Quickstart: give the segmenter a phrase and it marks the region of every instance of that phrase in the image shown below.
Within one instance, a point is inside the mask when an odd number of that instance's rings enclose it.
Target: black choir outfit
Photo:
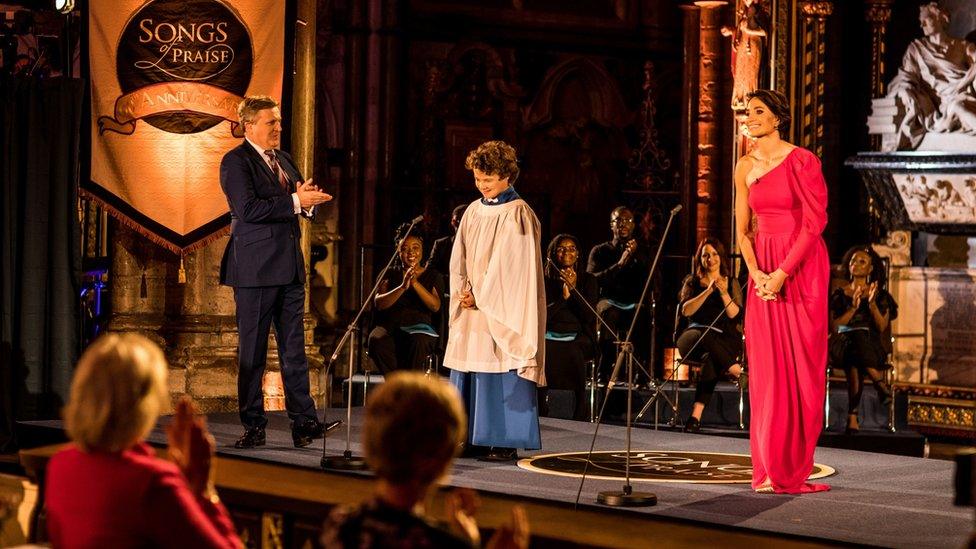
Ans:
[[[575,398],[574,419],[587,420],[589,415],[588,401],[586,397],[587,361],[596,358],[597,350],[596,318],[590,309],[580,298],[581,294],[591,307],[595,308],[598,296],[598,287],[595,277],[586,272],[577,271],[576,287],[580,295],[570,289],[570,298],[564,299],[563,282],[556,271],[551,269],[545,280],[547,305],[546,322],[546,378],[549,389],[573,390]]]
[[[396,302],[387,309],[381,310],[374,305],[374,327],[368,336],[368,354],[383,374],[399,369],[426,370],[428,357],[436,350],[441,334],[437,334],[438,318],[439,312],[433,312],[424,303],[412,287],[404,291]],[[417,281],[433,294],[443,296],[445,289],[444,277],[435,269],[427,268],[417,277]],[[387,291],[394,289],[403,282],[403,270],[390,268],[385,277]],[[441,308],[445,307],[442,299]]]
[[[857,414],[863,390],[862,378],[866,376],[871,379],[883,405],[890,403],[891,395],[890,389],[881,378],[881,372],[892,367],[887,361],[888,352],[883,341],[883,335],[876,324],[870,310],[870,304],[865,293],[858,308],[847,324],[836,327],[829,340],[828,351],[831,366],[847,372],[849,398],[848,414]],[[844,287],[835,290],[830,297],[830,310],[833,319],[843,315],[853,307],[853,298],[845,293]],[[896,302],[886,290],[878,288],[875,299],[878,309],[882,315],[888,314],[889,323],[897,317],[898,309]]]
[[[681,315],[687,323],[677,338],[676,344],[682,356],[688,360],[702,363],[702,368],[695,392],[695,401],[707,405],[711,398],[718,381],[732,365],[741,363],[741,358],[743,347],[742,340],[741,319],[744,311],[742,291],[738,282],[732,277],[726,277],[729,285],[728,292],[731,299],[740,308],[733,319],[728,316],[719,290],[715,287],[696,311],[688,317]],[[679,297],[679,311],[686,302],[700,294],[707,288],[697,275],[688,275],[683,281]],[[701,341],[689,357],[689,354],[701,335],[705,334]],[[711,323],[719,316],[718,322]]]
[[[595,277],[599,290],[599,298],[596,309],[607,324],[622,338],[626,337],[626,332],[629,328],[650,267],[650,257],[646,246],[639,242],[633,255],[623,267],[618,264],[628,240],[615,239],[595,246],[589,254],[586,271]],[[615,338],[604,329],[600,331],[600,368],[603,375],[610,375],[616,356]],[[642,363],[646,363],[651,334],[646,333],[648,324],[645,318],[640,318],[636,326],[633,339],[635,355]],[[642,313],[640,317],[646,317],[646,313]]]

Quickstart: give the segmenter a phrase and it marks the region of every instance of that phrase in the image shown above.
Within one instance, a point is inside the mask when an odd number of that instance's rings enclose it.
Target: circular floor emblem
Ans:
[[[639,481],[693,483],[750,483],[753,474],[750,455],[702,452],[666,451],[632,451],[630,467],[631,479]],[[586,452],[541,455],[520,460],[518,464],[521,468],[547,474],[576,477],[582,476],[587,456]],[[587,474],[588,478],[612,480],[621,479],[625,476],[625,452],[621,451],[594,452]],[[815,464],[810,479],[818,479],[834,474],[835,470],[830,466]]]

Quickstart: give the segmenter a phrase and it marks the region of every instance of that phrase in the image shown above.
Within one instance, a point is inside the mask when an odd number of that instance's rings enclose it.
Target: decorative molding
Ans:
[[[911,265],[911,231],[895,230],[888,232],[884,243],[878,243],[871,245],[877,254],[878,253],[880,257],[889,259],[889,266],[893,268],[898,267],[906,267]]]
[[[907,423],[922,432],[960,437],[972,440],[976,435],[976,389],[912,383],[894,384],[897,391],[907,394]]]
[[[809,18],[814,17],[824,19],[833,13],[833,4],[831,0],[806,0],[800,2],[800,8],[803,15]]]
[[[639,119],[639,144],[633,151],[628,163],[629,170],[628,179],[631,187],[646,189],[673,189],[674,185],[670,160],[660,146],[655,120],[656,112],[654,83],[655,79],[653,62],[647,60],[644,64],[644,81],[642,87],[644,95],[641,105]]]
[[[522,131],[529,131],[552,122],[559,90],[570,79],[578,79],[587,91],[590,108],[583,110],[590,112],[592,122],[604,127],[622,128],[627,126],[633,121],[633,115],[628,110],[622,95],[616,85],[616,80],[598,63],[586,57],[573,57],[558,64],[547,72],[539,89],[530,105],[524,109],[522,116]]]
[[[865,8],[865,19],[870,23],[872,43],[871,52],[871,85],[872,97],[882,97],[885,93],[885,86],[883,81],[886,44],[886,35],[887,25],[891,17],[891,6],[894,0],[867,0]]]
[[[861,153],[846,160],[845,164],[859,171],[870,196],[877,205],[876,209],[880,223],[887,229],[925,231],[940,234],[960,234],[973,233],[976,225],[976,155],[908,153]],[[944,211],[935,205],[946,201],[950,208]],[[964,216],[961,212],[967,208],[969,213]],[[912,185],[907,184],[909,175],[912,179]]]
[[[798,3],[802,17],[801,51],[800,98],[799,118],[800,144],[813,151],[819,156],[823,157],[824,93],[826,18],[833,13],[833,2],[826,0],[808,0]]]

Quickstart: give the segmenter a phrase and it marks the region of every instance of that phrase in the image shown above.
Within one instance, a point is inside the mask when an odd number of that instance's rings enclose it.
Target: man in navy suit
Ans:
[[[294,446],[303,447],[323,436],[326,428],[318,419],[310,393],[304,336],[305,265],[300,243],[300,217],[312,218],[315,206],[333,199],[308,180],[304,181],[289,154],[279,150],[282,127],[278,103],[270,97],[246,97],[238,107],[238,114],[245,133],[245,141],[224,156],[220,168],[220,181],[231,211],[231,235],[221,263],[220,283],[234,288],[239,339],[239,369],[238,390],[240,417],[246,432],[234,445],[240,449],[264,445],[267,420],[264,410],[262,384],[268,347],[269,328],[275,326],[287,412],[291,420]]]

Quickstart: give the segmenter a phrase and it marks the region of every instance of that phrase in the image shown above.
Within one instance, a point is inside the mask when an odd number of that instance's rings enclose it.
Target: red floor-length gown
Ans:
[[[758,488],[768,479],[777,493],[801,493],[828,490],[830,486],[805,482],[812,471],[814,450],[823,425],[828,328],[829,257],[821,234],[826,224],[827,191],[819,160],[812,152],[795,147],[784,161],[751,184],[748,195],[748,203],[757,220],[754,247],[759,269],[768,274],[780,268],[789,275],[776,301],[763,301],[752,291],[748,292],[745,323],[746,346],[750,379],[750,441],[753,469],[753,488]]]

